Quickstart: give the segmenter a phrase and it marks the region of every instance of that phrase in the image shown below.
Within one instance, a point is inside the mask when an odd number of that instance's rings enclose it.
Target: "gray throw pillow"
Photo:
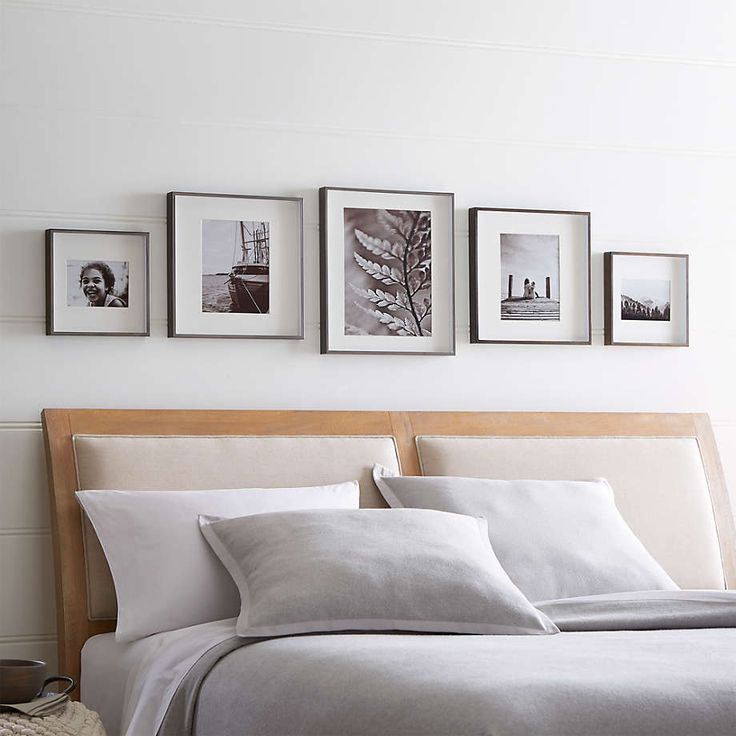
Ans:
[[[242,601],[236,631],[241,636],[276,636],[311,632],[392,630],[481,634],[536,634],[557,633],[557,628],[523,596],[504,573],[489,544],[485,521],[469,516],[417,509],[388,510],[366,509],[268,513],[227,520],[199,517],[202,532],[237,584]]]
[[[677,586],[636,537],[616,508],[611,487],[606,480],[582,481],[498,480],[449,477],[394,477],[387,469],[377,465],[374,469],[374,480],[390,507],[426,508],[484,517],[487,521],[490,541],[498,559],[511,579],[530,600],[536,602],[587,595],[644,590],[678,590]]]

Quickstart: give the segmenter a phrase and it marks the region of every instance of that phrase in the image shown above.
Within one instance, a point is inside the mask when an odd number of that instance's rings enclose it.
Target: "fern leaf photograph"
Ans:
[[[344,208],[344,236],[345,298],[344,329],[345,335],[360,335],[432,337],[431,229],[431,212],[419,210],[395,210],[364,208]]]

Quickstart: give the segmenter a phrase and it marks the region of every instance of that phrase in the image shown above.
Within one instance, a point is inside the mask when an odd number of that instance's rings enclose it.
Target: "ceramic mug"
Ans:
[[[68,683],[64,695],[69,693],[77,686],[71,677],[63,676],[46,676],[47,664],[41,661],[16,659],[0,659],[0,703],[7,704],[12,704],[29,702],[37,697],[41,697],[46,686],[52,682],[61,681]]]

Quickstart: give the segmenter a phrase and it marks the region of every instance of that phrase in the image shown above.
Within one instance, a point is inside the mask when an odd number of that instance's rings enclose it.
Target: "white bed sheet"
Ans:
[[[89,708],[98,712],[109,736],[141,736],[156,733],[173,695],[184,676],[207,650],[235,634],[235,618],[157,634],[129,643],[116,642],[113,633],[98,635],[87,640],[81,652],[81,700]]]
[[[81,655],[81,674],[80,692],[82,702],[89,708],[98,712],[109,736],[114,736],[119,730],[125,694],[125,686],[131,671],[135,666],[142,649],[140,642],[132,643],[116,643],[114,633],[93,636],[84,645]]]

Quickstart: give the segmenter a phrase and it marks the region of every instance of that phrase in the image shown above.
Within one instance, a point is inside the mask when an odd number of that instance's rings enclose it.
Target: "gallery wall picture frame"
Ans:
[[[181,192],[168,192],[167,197],[168,273],[168,337],[283,339],[304,339],[303,218],[303,198],[291,197]]]
[[[604,345],[679,347],[689,347],[689,256],[685,254],[639,252],[605,252],[604,258]]]
[[[149,232],[75,229],[47,229],[45,234],[46,248],[46,335],[149,336],[150,331],[149,249],[150,236]]]
[[[424,355],[455,355],[454,261],[454,193],[323,187],[319,190],[320,208],[320,270],[321,314],[320,323],[321,353]]]
[[[474,207],[469,210],[470,260],[469,276],[470,306],[470,343],[588,345],[592,344],[590,213],[583,211]]]

